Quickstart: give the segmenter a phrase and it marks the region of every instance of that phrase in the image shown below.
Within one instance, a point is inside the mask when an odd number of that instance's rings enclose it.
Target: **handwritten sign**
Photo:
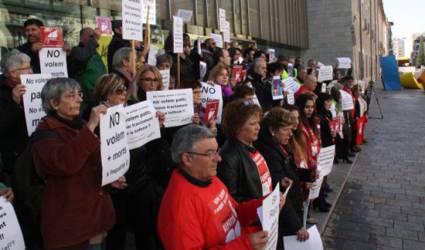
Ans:
[[[143,0],[143,8],[142,17],[142,21],[145,25],[147,18],[147,12],[149,6],[149,24],[152,25],[156,25],[156,0]]]
[[[183,19],[179,17],[175,16],[173,16],[173,53],[183,53]]]
[[[143,27],[142,23],[143,19],[142,20],[143,12],[142,14],[143,8],[141,0],[122,0],[122,20],[123,38],[126,40],[130,40],[143,41]]]
[[[350,69],[351,67],[351,59],[347,57],[340,57],[338,58],[337,59],[338,64],[337,68],[340,69]]]
[[[328,65],[330,66],[323,66],[319,68],[318,77],[317,81],[320,82],[331,80],[333,80],[333,69],[332,65]]]
[[[224,32],[224,30],[226,27],[226,13],[225,9],[219,8],[219,24],[220,32]]]
[[[295,78],[291,77],[289,77],[283,80],[284,86],[284,91],[286,92],[290,91],[294,93],[296,93],[300,87],[296,81]]]
[[[343,90],[340,90],[341,96],[341,102],[342,110],[345,111],[353,110],[354,108],[354,104],[352,96],[350,94]]]
[[[214,41],[216,45],[216,47],[221,48],[225,47],[223,45],[223,39],[222,35],[213,33],[211,33],[210,36]]]
[[[7,201],[4,197],[0,197],[0,249],[9,250],[22,250],[26,249],[24,240],[22,232],[15,212],[13,207],[11,203]]]
[[[177,14],[178,17],[182,18],[185,23],[190,23],[193,15],[193,11],[182,9],[178,9]]]
[[[318,158],[318,164],[317,168],[319,172],[321,177],[327,176],[332,170],[335,154],[335,145],[332,145],[332,146],[321,148]]]

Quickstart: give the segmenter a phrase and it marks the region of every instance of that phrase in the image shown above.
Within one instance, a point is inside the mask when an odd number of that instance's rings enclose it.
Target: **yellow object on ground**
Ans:
[[[417,81],[415,77],[415,73],[413,72],[408,72],[406,73],[402,73],[400,76],[401,85],[405,88],[412,89],[422,89],[424,88],[422,84]]]

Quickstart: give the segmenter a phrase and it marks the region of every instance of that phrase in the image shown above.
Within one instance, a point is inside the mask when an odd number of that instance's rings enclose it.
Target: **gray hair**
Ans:
[[[30,58],[27,54],[23,53],[16,49],[12,49],[12,50],[3,55],[1,62],[0,61],[1,70],[7,75],[12,71],[21,67],[22,64],[26,62],[30,63],[31,59]]]
[[[126,60],[130,61],[130,57],[132,50],[132,49],[128,47],[123,47],[116,51],[114,55],[113,54],[112,67],[119,67],[123,65],[123,61]]]
[[[162,63],[169,62],[171,67],[173,63],[173,61],[172,57],[168,54],[164,53],[165,54],[158,55],[156,58],[157,62],[157,66]]]
[[[68,91],[78,91],[82,90],[78,82],[73,79],[69,78],[54,78],[49,80],[48,80],[46,84],[44,86],[41,92],[42,106],[44,111],[48,114],[55,111],[54,110],[50,103],[51,100],[55,100],[55,101],[59,102],[62,94]]]
[[[203,139],[215,138],[214,133],[209,129],[205,127],[197,125],[188,125],[178,130],[173,139],[171,146],[171,150],[172,158],[173,162],[181,166],[182,164],[181,155],[186,152],[194,151],[194,145],[199,141]]]
[[[266,63],[266,62],[263,58],[259,57],[255,59],[254,58],[253,64],[253,68],[256,69],[258,68],[261,63]]]

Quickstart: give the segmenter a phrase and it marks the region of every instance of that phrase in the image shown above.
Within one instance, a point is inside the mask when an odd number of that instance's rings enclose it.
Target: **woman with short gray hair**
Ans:
[[[115,221],[115,215],[110,196],[101,186],[102,170],[100,155],[100,141],[93,130],[98,126],[101,114],[106,112],[106,108],[103,104],[93,108],[87,123],[80,118],[80,106],[83,101],[79,84],[75,80],[67,78],[56,78],[48,81],[43,88],[41,92],[42,105],[47,114],[39,124],[35,133],[49,135],[34,142],[32,148],[32,154],[35,168],[37,173],[45,182],[41,210],[41,228],[45,249],[79,249],[83,250],[100,249],[107,231],[111,229]],[[126,184],[124,178],[111,184],[114,188],[124,188]]]

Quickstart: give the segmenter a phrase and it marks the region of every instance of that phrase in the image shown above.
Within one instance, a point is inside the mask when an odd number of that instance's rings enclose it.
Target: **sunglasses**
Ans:
[[[124,86],[123,86],[119,88],[114,91],[116,93],[114,94],[120,95],[127,91],[127,88]]]

